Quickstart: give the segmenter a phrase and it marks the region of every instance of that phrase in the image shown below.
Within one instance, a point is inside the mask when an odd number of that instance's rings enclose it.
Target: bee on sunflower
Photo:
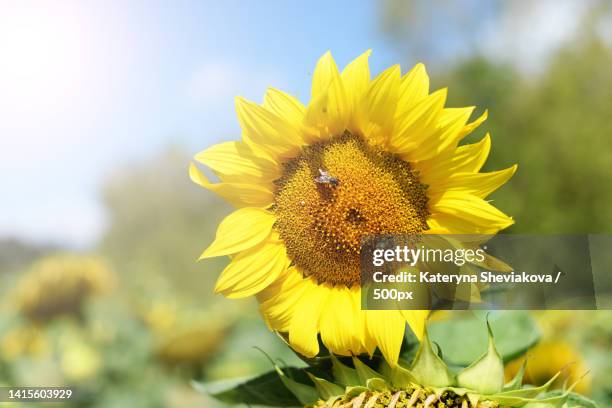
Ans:
[[[524,366],[511,381],[504,383],[504,359],[497,349],[488,325],[488,350],[468,367],[449,366],[425,330],[428,310],[362,310],[360,260],[362,238],[375,235],[494,234],[513,224],[513,219],[490,204],[485,197],[509,180],[517,166],[484,174],[480,171],[490,151],[490,135],[471,145],[459,143],[488,117],[486,112],[470,123],[474,108],[445,108],[446,89],[429,92],[429,79],[421,63],[404,75],[397,64],[371,79],[367,51],[339,71],[330,53],[323,55],[314,70],[311,101],[306,107],[295,98],[276,89],[268,89],[262,106],[238,97],[236,104],[243,140],[217,144],[196,155],[195,160],[211,169],[220,181],[214,184],[192,162],[189,174],[195,183],[220,195],[238,208],[220,223],[215,239],[200,257],[230,256],[230,262],[217,281],[215,291],[229,298],[257,297],[264,320],[309,366],[280,368],[220,392],[200,383],[195,386],[223,401],[267,406],[450,408],[551,408],[572,407],[591,402],[573,393],[574,383],[555,396],[546,391],[559,374],[541,387],[523,386]],[[411,364],[406,365],[406,324],[420,341]]]
[[[422,63],[402,75],[399,65],[392,66],[371,80],[367,51],[350,63],[340,72],[329,52],[321,57],[313,74],[311,102],[306,106],[283,91],[269,88],[261,105],[237,97],[236,107],[243,140],[217,144],[196,155],[194,159],[210,168],[221,181],[213,184],[192,162],[189,175],[195,183],[216,193],[238,208],[220,223],[214,242],[201,254],[201,259],[228,255],[232,260],[218,279],[215,291],[230,298],[257,297],[263,317],[270,329],[285,334],[292,348],[308,358],[317,355],[320,348],[318,336],[327,349],[339,355],[371,354],[378,348],[390,364],[396,364],[407,323],[418,338],[422,337],[428,310],[360,310],[360,242],[364,236],[390,234],[493,234],[513,224],[513,220],[486,200],[488,195],[506,182],[516,172],[516,166],[489,173],[479,172],[490,151],[490,138],[487,134],[480,142],[459,146],[460,142],[487,118],[487,112],[469,123],[474,107],[445,108],[446,88],[430,93],[428,76]]]

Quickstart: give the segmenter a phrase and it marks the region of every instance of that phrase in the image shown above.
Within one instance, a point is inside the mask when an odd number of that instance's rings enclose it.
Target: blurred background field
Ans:
[[[211,293],[225,260],[194,261],[213,238],[216,225],[231,209],[220,199],[190,183],[186,172],[191,155],[211,144],[240,137],[231,99],[240,94],[260,101],[267,86],[277,86],[308,101],[310,74],[318,57],[330,48],[341,66],[370,47],[373,72],[398,61],[405,70],[420,61],[427,63],[434,89],[448,86],[450,106],[477,105],[476,115],[488,108],[489,118],[470,140],[492,133],[492,151],[484,170],[500,169],[517,162],[520,168],[512,181],[494,194],[495,204],[517,220],[509,233],[610,233],[612,229],[612,10],[610,1],[568,1],[508,2],[494,1],[439,2],[390,0],[377,2],[309,2],[307,6],[276,2],[181,2],[174,5],[119,2],[60,2],[56,7],[30,2],[0,2],[0,184],[3,190],[0,217],[0,385],[76,385],[80,391],[73,407],[160,407],[215,406],[214,402],[192,390],[190,379],[210,381],[255,374],[271,368],[268,361],[253,345],[291,364],[298,361],[259,319],[254,300],[229,301]],[[579,389],[606,407],[612,406],[612,313],[608,311],[560,312],[534,312],[543,339],[531,352],[534,363],[528,375],[535,383],[569,364],[575,378],[589,371]],[[509,376],[519,363],[508,365]]]

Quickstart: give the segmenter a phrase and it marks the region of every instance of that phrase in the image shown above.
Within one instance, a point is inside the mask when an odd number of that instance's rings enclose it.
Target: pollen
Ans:
[[[360,260],[361,240],[369,235],[417,234],[427,229],[426,220],[428,216],[426,187],[419,182],[418,175],[407,162],[392,154],[369,144],[362,137],[347,132],[341,135],[303,148],[299,155],[285,163],[282,177],[276,181],[275,204],[274,208],[277,218],[276,227],[287,248],[287,253],[292,262],[306,276],[313,276],[317,282],[350,287],[360,284]]]

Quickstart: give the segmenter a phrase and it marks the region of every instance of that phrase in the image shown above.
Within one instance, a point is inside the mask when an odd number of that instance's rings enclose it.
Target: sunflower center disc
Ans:
[[[276,181],[275,208],[277,219],[277,229],[286,246],[288,255],[296,267],[306,276],[314,276],[318,282],[351,287],[360,283],[360,253],[361,239],[368,235],[391,234],[416,234],[427,229],[427,198],[424,187],[408,163],[379,148],[370,146],[360,137],[346,132],[342,135],[304,148],[299,156],[285,163],[282,177]]]

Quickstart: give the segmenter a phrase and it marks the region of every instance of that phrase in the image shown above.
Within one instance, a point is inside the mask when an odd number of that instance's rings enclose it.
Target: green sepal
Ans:
[[[413,375],[411,371],[405,368],[401,364],[397,364],[395,367],[391,367],[387,362],[383,362],[379,368],[379,370],[384,378],[393,386],[400,389],[404,388],[408,388],[413,385],[418,383],[415,376]]]
[[[342,363],[331,353],[332,369],[332,373],[335,380],[339,383],[345,386],[350,386],[355,385],[360,383],[359,377],[356,370],[347,366]]]
[[[477,407],[481,397],[481,395],[472,393],[467,393],[466,395],[470,403],[470,406],[473,407]]]
[[[398,365],[393,368],[390,368],[390,374],[389,378],[393,386],[400,388],[407,388],[411,384],[416,384],[417,380],[413,373],[409,370],[404,368]]]
[[[313,387],[297,382],[285,375],[283,371],[276,364],[274,367],[280,378],[284,386],[291,391],[301,404],[306,405],[311,404],[319,400],[319,396],[317,390]]]
[[[499,392],[503,389],[504,371],[503,361],[495,346],[493,335],[490,324],[487,319],[488,339],[488,351],[473,363],[458,374],[457,379],[458,385],[478,392],[482,394],[494,394]]]
[[[566,403],[568,407],[593,408],[599,408],[596,402],[586,397],[579,394],[573,392],[569,392]],[[547,396],[552,396],[563,395],[566,391],[558,390],[547,392]]]
[[[427,328],[425,328],[423,337],[410,371],[419,384],[435,387],[445,387],[454,385],[455,379],[445,363],[433,350],[431,342],[429,338]]]
[[[511,381],[510,381],[503,386],[502,391],[508,391],[517,390],[521,388],[525,371],[526,369],[527,360],[524,360],[519,370]]]
[[[562,408],[566,402],[569,395],[569,391],[561,395],[547,398],[538,400],[534,400],[530,401],[522,407],[527,408]]]
[[[563,394],[531,401],[526,404],[524,408],[563,408],[573,390],[578,384],[582,379],[581,378],[570,386],[568,389],[563,392]]]
[[[540,399],[530,401],[523,407],[528,408],[562,408],[567,401],[571,393],[575,387],[581,379],[575,382],[566,390],[562,394]]]
[[[326,400],[330,398],[340,396],[344,394],[344,389],[341,387],[331,382],[321,378],[317,377],[310,373],[307,373],[310,378],[314,384],[321,398]]]
[[[487,396],[487,399],[494,401],[498,403],[502,406],[511,408],[518,407],[522,407],[528,402],[534,400],[532,399],[515,396],[506,396],[499,394],[495,394],[497,395]]]
[[[333,396],[329,398],[328,398],[325,404],[326,407],[330,407],[334,406],[334,404],[337,400],[341,399],[341,396]]]
[[[471,317],[465,316],[430,323],[429,328],[430,338],[438,343],[444,352],[447,364],[452,363],[463,368],[468,366],[482,355],[482,351],[487,347],[487,337],[482,335],[482,324],[484,319]],[[491,324],[495,334],[496,346],[505,363],[522,356],[540,340],[540,332],[534,318],[524,311],[506,311],[504,312],[489,312]],[[476,310],[473,315],[479,315]]]
[[[367,386],[367,380],[371,378],[382,378],[382,375],[377,372],[368,366],[356,357],[353,357],[353,361],[355,368],[357,374],[359,379],[359,385]]]
[[[557,373],[554,377],[550,379],[547,383],[539,387],[528,388],[506,392],[490,396],[490,399],[500,403],[502,405],[510,407],[539,408],[559,408],[563,407],[573,389],[578,382],[576,382],[568,389],[561,394],[544,398],[535,399],[537,396],[546,391],[558,376],[561,373]]]
[[[380,378],[370,378],[369,380],[368,378],[366,385],[369,390],[374,391],[381,391],[379,392],[389,391],[390,389],[387,383],[384,379]]]
[[[472,391],[464,388],[450,387],[443,387],[441,388],[437,387],[433,387],[432,389],[435,394],[439,396],[440,396],[445,393],[443,392],[450,391],[460,396],[464,396]]]
[[[345,394],[348,399],[351,399],[365,392],[369,391],[367,387],[359,386],[354,386],[350,387],[346,387]]]
[[[506,397],[532,398],[534,398],[541,393],[546,392],[549,388],[559,376],[562,372],[558,372],[556,375],[551,378],[544,384],[540,386],[536,387],[524,388],[502,392],[495,395],[495,396]]]

